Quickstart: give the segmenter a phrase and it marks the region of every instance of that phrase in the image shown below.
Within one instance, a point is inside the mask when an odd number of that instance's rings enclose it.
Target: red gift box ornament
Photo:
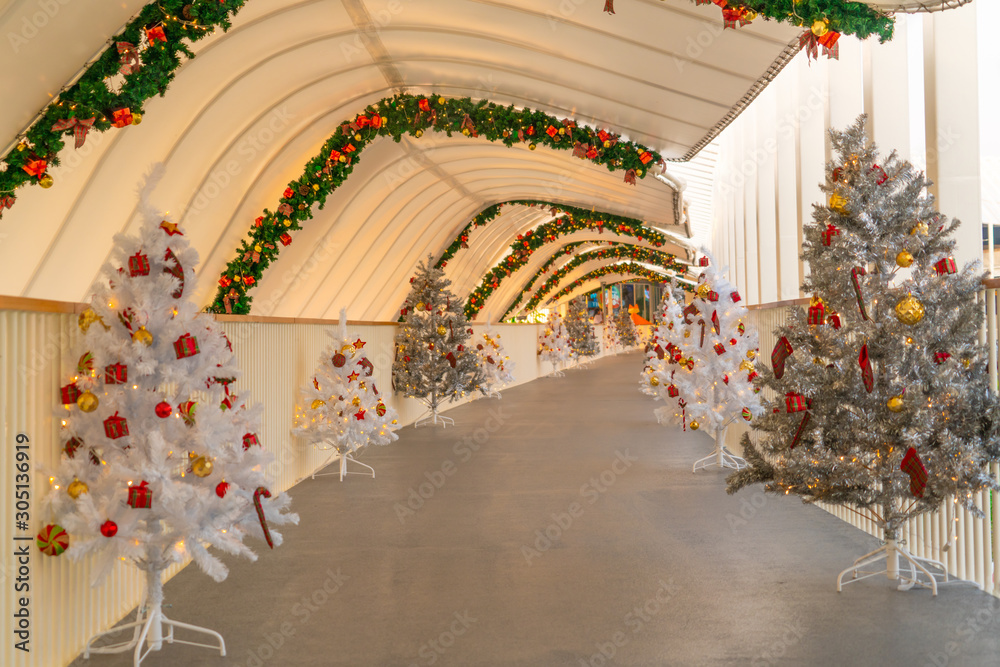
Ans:
[[[115,439],[129,435],[129,431],[126,419],[119,416],[117,410],[114,415],[103,421],[106,438]]]
[[[668,397],[674,398],[679,395],[679,391],[676,386],[671,384],[667,387]]]
[[[939,275],[953,274],[957,273],[956,265],[954,259],[950,257],[946,257],[935,263],[934,268]]]
[[[794,392],[788,392],[785,397],[786,403],[786,412],[791,413],[803,411],[807,409],[805,397]]]
[[[725,354],[726,350],[725,346],[721,343],[717,343],[713,346],[718,355],[720,355]]]
[[[910,447],[903,458],[901,464],[900,469],[910,476],[910,489],[912,496],[922,499],[928,478],[928,474],[914,447]]]
[[[128,258],[128,268],[131,277],[142,276],[148,275],[150,271],[150,267],[148,257],[140,252]]]
[[[825,306],[822,299],[813,296],[812,303],[808,310],[808,317],[807,321],[809,325],[824,325],[826,320],[825,315]]]
[[[167,40],[164,30],[162,26],[156,25],[145,30],[148,41],[153,44],[158,41],[166,42]]]
[[[731,294],[731,298],[733,303],[737,303],[741,301],[741,297],[738,291],[733,291]]]
[[[177,359],[182,359],[194,356],[200,352],[196,337],[192,336],[188,333],[185,333],[175,341],[174,346],[175,352]]]
[[[430,112],[430,104],[429,99],[423,98],[418,101],[418,107],[421,111],[426,112]]]
[[[709,258],[706,256],[701,256],[698,261],[698,265],[701,267],[705,267],[709,266]]]
[[[937,364],[941,364],[952,356],[947,352],[943,351],[935,352],[934,359]]]
[[[713,302],[717,302],[719,298],[719,297],[718,293],[713,290],[709,290],[707,294],[707,297],[708,301]]]
[[[866,268],[859,266],[851,269],[851,275],[852,285],[854,289],[860,312],[862,319],[867,321],[869,318],[865,307],[860,277],[866,275]]]
[[[105,384],[126,384],[128,380],[127,366],[118,362],[105,367]]]
[[[858,362],[861,369],[863,382],[867,392],[871,393],[873,389],[874,378],[872,368],[869,357],[866,342],[860,350]]]
[[[836,311],[832,311],[829,315],[828,320],[835,330],[838,330],[842,325],[841,317]]]
[[[64,451],[69,458],[74,458],[76,452],[79,448],[83,446],[84,442],[82,440],[75,437],[71,437],[67,442],[64,447]]]
[[[774,371],[774,375],[776,379],[781,379],[784,372],[786,359],[793,353],[793,349],[787,338],[782,336],[776,344],[771,355],[772,364]]]
[[[47,168],[47,161],[40,159],[31,159],[22,168],[25,172],[34,177],[39,178],[44,175]]]
[[[128,491],[127,504],[131,507],[137,509],[147,509],[151,507],[153,491],[148,488],[148,481],[143,480],[138,486],[129,486]]]
[[[651,153],[647,151],[643,151],[639,156],[639,158],[643,165],[645,165],[652,161],[653,157]]]
[[[257,435],[253,433],[245,433],[242,439],[243,449],[246,450],[253,446],[260,446],[260,444]]]
[[[82,393],[79,389],[75,382],[62,387],[60,391],[62,405],[68,405],[75,404]]]
[[[841,232],[835,225],[828,223],[826,230],[821,233],[823,246],[830,246],[832,243],[833,237],[839,236]]]
[[[291,236],[287,233],[283,233],[279,238],[282,245],[287,246],[292,242]]]
[[[133,120],[133,116],[128,106],[123,108],[114,110],[112,113],[112,125],[117,128],[122,128],[132,124]]]
[[[549,125],[546,130],[546,135],[547,133],[550,137],[554,137],[558,132],[557,128],[551,125]]]

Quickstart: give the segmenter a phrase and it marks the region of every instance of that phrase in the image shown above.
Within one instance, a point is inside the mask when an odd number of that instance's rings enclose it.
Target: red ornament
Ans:
[[[346,357],[342,353],[338,352],[333,355],[332,360],[333,365],[338,368],[343,367],[346,362]]]
[[[788,392],[786,395],[786,413],[792,413],[807,410],[805,398],[801,395],[794,392]]]
[[[352,373],[348,375],[348,380],[349,382],[353,382],[355,380],[359,377],[359,375],[356,371],[352,371]]]
[[[129,435],[129,431],[126,418],[118,416],[117,410],[114,415],[103,421],[106,436],[110,439],[115,439]]]
[[[864,266],[853,267],[851,271],[852,285],[854,289],[860,312],[862,319],[867,321],[869,318],[865,306],[860,278],[868,273],[867,272]]]
[[[737,339],[733,338],[731,338],[730,341],[730,345],[731,345],[735,346],[737,343]]]
[[[151,507],[153,491],[148,488],[148,481],[143,480],[138,486],[129,486],[128,491],[127,504],[133,508],[142,509]]]
[[[292,242],[291,236],[287,233],[283,233],[279,238],[282,245],[287,246]]]
[[[36,537],[36,543],[39,549],[44,555],[53,556],[60,556],[69,546],[70,538],[67,532],[62,527],[57,524],[47,524],[39,533]]]
[[[376,412],[379,417],[383,417],[386,413],[387,409],[385,405],[380,400],[376,407]]]
[[[822,240],[823,246],[830,246],[832,242],[834,236],[840,236],[840,231],[835,225],[828,223],[826,230],[821,233]]]
[[[148,256],[139,252],[128,258],[128,268],[131,277],[142,276],[148,275],[150,271],[150,266]]]
[[[937,364],[941,364],[952,356],[947,352],[943,351],[935,352],[934,359]]]
[[[455,355],[451,351],[446,355],[446,359],[447,359],[451,368],[456,368],[457,362]]]
[[[183,235],[183,233],[179,231],[177,224],[163,220],[159,226],[162,230],[163,229],[168,236]]]
[[[75,404],[77,400],[82,394],[75,382],[62,387],[60,391],[62,404],[67,405]]]
[[[232,282],[228,277],[224,276],[220,278],[219,283],[221,287],[225,288],[229,286]]]
[[[831,310],[828,320],[835,330],[838,330],[842,325],[841,316],[836,312]]]
[[[285,198],[291,198],[294,196],[294,192],[292,188],[291,187],[287,187],[284,191],[283,196]]]
[[[172,275],[178,279],[180,284],[177,289],[172,292],[171,296],[176,299],[182,297],[184,286],[184,273],[179,261],[176,257],[171,249],[167,248],[164,258],[165,264],[163,272]]]
[[[39,178],[44,174],[47,168],[47,163],[45,160],[37,159],[27,161],[29,162],[22,167],[25,172],[32,176]]]
[[[129,108],[125,107],[120,109],[114,110],[112,116],[112,125],[117,128],[121,128],[132,124],[133,120],[133,116]]]
[[[922,498],[928,477],[927,471],[919,457],[914,447],[910,447],[903,458],[900,469],[905,472],[910,476],[910,486],[911,494],[917,498]]]
[[[741,297],[738,291],[733,291],[731,294],[731,298],[733,302],[733,303],[737,303],[741,301]]]
[[[216,486],[215,491],[216,495],[221,498],[224,498],[226,494],[229,489],[230,484],[224,480]]]
[[[260,444],[256,434],[252,433],[245,433],[242,440],[243,444],[243,449],[246,450],[253,446],[260,446]]]
[[[707,297],[708,301],[713,302],[717,302],[719,298],[719,297],[718,293],[713,290],[709,290]]]
[[[809,325],[825,325],[825,306],[821,301],[809,307],[808,312],[808,319],[807,321]]]
[[[701,256],[698,261],[698,265],[701,267],[705,267],[709,266],[709,258],[706,256]]]
[[[357,351],[364,347],[366,343],[359,338],[353,343],[353,345]]]
[[[858,361],[861,369],[863,382],[867,392],[872,393],[874,382],[873,370],[870,362],[866,342],[861,348]]]
[[[172,406],[165,401],[162,401],[156,405],[155,410],[156,415],[161,418],[166,418],[170,416],[172,412]]]
[[[101,525],[100,530],[103,536],[110,538],[115,536],[118,530],[118,527],[116,523],[109,519]]]
[[[146,29],[145,31],[148,40],[151,45],[158,41],[166,42],[167,40],[164,30],[162,26],[157,25]]]
[[[197,404],[197,402],[189,400],[178,405],[178,411],[187,426],[193,426],[195,422],[195,415]]]
[[[372,362],[365,357],[356,364],[360,366],[365,370],[365,376],[368,377],[372,376],[374,369]]]
[[[409,362],[411,360],[409,356],[404,356],[404,360],[405,362]]]
[[[76,450],[83,446],[83,441],[73,436],[64,446],[64,451],[67,455],[71,459],[75,457]]]
[[[876,181],[878,185],[882,185],[888,180],[888,176],[884,170],[878,164],[874,164],[869,171],[869,173],[875,172],[877,177]]]
[[[933,266],[939,275],[952,274],[958,273],[957,272],[955,261],[952,257],[948,257],[940,260]]]
[[[359,409],[358,413],[354,413],[354,416],[356,420],[364,420],[364,416],[366,411],[363,409]]]
[[[251,286],[256,283],[256,279],[252,276],[245,276],[243,280],[246,286]]]
[[[714,348],[718,355],[723,355],[726,351],[726,349],[723,344],[719,343],[714,344]]]
[[[672,398],[679,396],[679,391],[675,385],[669,385],[667,388],[668,396]]]
[[[787,338],[782,336],[776,344],[771,356],[775,379],[781,379],[783,375],[784,371],[785,362],[788,356],[792,354],[793,349]]]
[[[127,366],[117,362],[114,364],[106,366],[105,371],[105,384],[127,384]]]
[[[194,356],[200,352],[196,337],[192,336],[187,332],[177,339],[174,344],[175,353],[178,360]]]

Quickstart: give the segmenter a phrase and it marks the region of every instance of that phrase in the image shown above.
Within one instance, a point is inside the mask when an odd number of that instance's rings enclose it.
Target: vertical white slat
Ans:
[[[1000,578],[996,574],[997,563],[1000,558],[1000,495],[995,491],[990,491],[990,506],[989,513],[992,530],[990,536],[991,540],[990,559],[991,566],[988,574],[992,580],[992,584],[987,590],[991,590],[994,595],[1000,596]],[[994,480],[1000,480],[1000,464],[994,463],[991,466],[991,475]]]

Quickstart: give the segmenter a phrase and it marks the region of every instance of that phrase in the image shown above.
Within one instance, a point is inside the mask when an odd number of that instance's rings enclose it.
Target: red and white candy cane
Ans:
[[[265,539],[268,543],[269,547],[273,549],[273,542],[269,532],[261,502],[261,495],[265,498],[270,498],[271,496],[270,492],[264,487],[258,487],[255,491],[253,496],[254,500],[254,504],[262,527]]]

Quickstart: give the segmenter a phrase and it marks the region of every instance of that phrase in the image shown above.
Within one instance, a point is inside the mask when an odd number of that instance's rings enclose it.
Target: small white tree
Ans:
[[[493,330],[491,325],[487,324],[486,330],[480,335],[480,340],[474,345],[478,364],[483,374],[484,380],[482,387],[483,395],[502,398],[499,390],[514,380],[513,372],[514,364],[509,358],[501,341],[501,334]]]
[[[542,361],[548,361],[553,367],[552,376],[560,376],[564,375],[559,367],[568,363],[572,352],[568,334],[562,316],[554,311],[550,315],[543,331],[539,336],[539,346],[538,355]]]
[[[684,302],[683,294],[679,289],[667,287],[656,312],[656,324],[653,328],[651,338],[646,355],[646,363],[640,378],[640,391],[657,399],[662,398],[659,388],[661,380],[671,376],[668,367],[678,362],[674,359],[675,352],[683,339],[683,319],[682,310]],[[672,403],[676,401],[677,397],[666,397]]]
[[[374,478],[374,469],[355,460],[353,455],[368,444],[385,445],[397,440],[398,416],[395,410],[385,404],[373,378],[374,366],[365,353],[364,348],[366,344],[358,335],[348,336],[346,312],[342,309],[338,328],[326,330],[331,341],[320,357],[315,376],[302,390],[303,403],[297,408],[295,434],[310,440],[317,448],[334,450],[333,458],[340,461],[339,474],[341,481],[348,472],[346,464],[350,461],[369,469]]]

